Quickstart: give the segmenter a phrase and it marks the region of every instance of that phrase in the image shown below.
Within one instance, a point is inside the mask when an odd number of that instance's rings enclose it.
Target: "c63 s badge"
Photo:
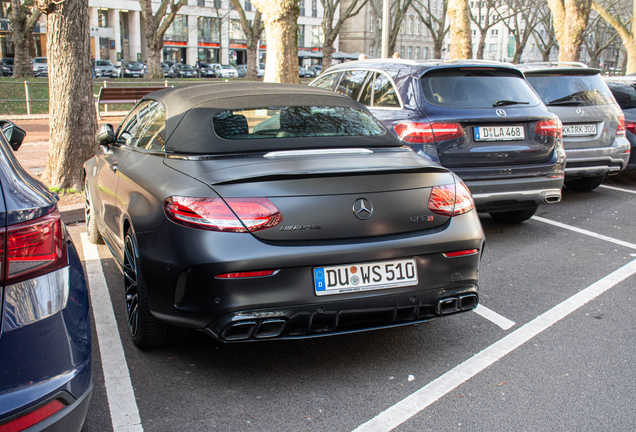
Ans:
[[[305,230],[310,230],[321,229],[321,225],[290,225],[288,226],[284,226],[279,229],[279,230],[284,231]]]
[[[410,222],[416,222],[414,223],[425,222],[431,222],[434,220],[434,216],[423,215],[421,216],[413,216],[410,218]]]

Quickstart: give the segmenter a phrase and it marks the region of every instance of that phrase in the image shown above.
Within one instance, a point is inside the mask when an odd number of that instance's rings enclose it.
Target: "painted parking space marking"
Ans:
[[[479,353],[444,374],[367,422],[356,428],[353,432],[379,432],[390,431],[406,421],[454,389],[533,338],[595,298],[636,273],[636,260],[634,260],[564,301],[488,347]]]
[[[598,239],[607,241],[622,246],[633,249],[636,249],[636,244],[631,243],[620,240],[590,231],[575,227],[538,216],[533,216],[532,219],[538,221],[558,227],[566,229],[582,234],[593,237]]]
[[[636,194],[636,191],[612,186],[604,185],[600,185],[601,188],[604,188],[619,191],[629,193]]]
[[[142,432],[143,430],[126,360],[114,314],[108,288],[103,271],[97,247],[89,242],[86,233],[81,233],[81,237],[92,308],[101,357],[105,386],[114,432]]]
[[[479,304],[474,310],[474,312],[486,319],[492,322],[500,327],[504,330],[508,330],[516,324],[514,322],[491,310],[481,304]]]

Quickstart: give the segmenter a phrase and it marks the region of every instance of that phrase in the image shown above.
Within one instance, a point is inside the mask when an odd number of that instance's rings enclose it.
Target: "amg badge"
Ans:
[[[415,223],[422,222],[429,222],[434,220],[434,216],[430,216],[424,215],[422,216],[412,216],[410,219],[411,222],[417,222]]]
[[[284,226],[279,229],[282,231],[305,230],[310,230],[321,229],[321,225],[291,225],[287,226]]]

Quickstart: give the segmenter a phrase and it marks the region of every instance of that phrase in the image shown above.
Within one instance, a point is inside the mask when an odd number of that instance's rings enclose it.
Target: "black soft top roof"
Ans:
[[[212,123],[212,115],[225,110],[232,110],[295,106],[334,106],[355,108],[371,115],[364,105],[348,97],[319,88],[300,85],[253,82],[230,83],[224,82],[165,89],[150,93],[143,98],[162,102],[166,109],[166,150],[182,153],[219,153],[268,150],[275,149],[341,147],[345,144],[350,147],[399,146],[401,142],[389,134],[377,136],[352,137],[298,138],[250,140],[247,148],[241,148],[236,141],[231,142],[215,135]]]

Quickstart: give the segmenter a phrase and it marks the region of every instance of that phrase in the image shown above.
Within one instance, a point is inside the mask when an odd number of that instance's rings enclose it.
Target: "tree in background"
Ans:
[[[162,0],[154,16],[152,10],[152,0],[139,0],[142,15],[144,22],[148,56],[148,69],[147,78],[163,78],[163,73],[161,68],[162,52],[164,41],[164,36],[167,30],[174,21],[178,11],[183,6],[187,5],[187,0],[180,0],[176,3],[175,0]],[[167,10],[170,5],[170,11]]]
[[[252,0],[252,4],[261,12],[265,25],[267,44],[267,57],[264,81],[269,82],[292,83],[299,84],[298,59],[297,23],[300,12],[298,0]]]
[[[588,66],[598,68],[600,62],[599,58],[602,52],[609,47],[613,46],[618,37],[618,35],[614,28],[609,25],[600,15],[596,15],[589,22],[585,32],[584,44],[589,55],[590,59]]]
[[[33,71],[31,66],[30,45],[32,32],[41,15],[41,11],[34,7],[33,0],[11,0],[10,13],[10,20],[13,30],[13,39],[15,55],[14,60],[14,78],[23,78],[33,76]]]
[[[322,22],[322,29],[324,37],[322,65],[323,70],[327,69],[331,66],[332,62],[333,45],[345,21],[350,18],[357,15],[369,0],[352,0],[348,5],[346,10],[340,9],[338,20],[334,23],[336,11],[341,4],[341,0],[320,0],[324,10]]]
[[[229,10],[222,14],[223,9],[221,0],[214,0],[212,8],[214,9],[216,16],[214,19],[214,25],[219,36],[218,43],[218,52],[221,53],[223,45],[223,24],[228,21],[231,11]],[[218,62],[221,63],[221,59],[219,57]]]
[[[636,72],[636,1],[633,2],[631,12],[625,5],[614,14],[610,13],[610,11],[597,1],[593,1],[592,6],[593,10],[606,20],[609,24],[613,26],[618,34],[621,38],[626,52],[626,74],[631,74]]]
[[[463,59],[473,59],[472,46],[472,34],[470,22],[470,13],[467,0],[449,0],[448,5],[448,11],[450,30],[450,57],[452,60]]]
[[[501,0],[484,0],[482,1],[477,1],[477,9],[475,15],[470,10],[470,16],[471,20],[479,30],[479,41],[477,47],[477,51],[475,54],[475,58],[480,59],[484,59],[484,52],[488,30],[503,20],[509,18],[507,14],[498,14],[497,5]]]
[[[551,11],[553,15],[553,20],[556,38],[559,44],[559,61],[579,61],[581,48],[591,8],[591,0],[547,0]]]
[[[540,9],[545,0],[503,0],[503,4],[506,5],[509,12],[509,18],[503,20],[504,24],[508,29],[511,35],[513,35],[515,43],[515,48],[512,62],[516,64],[520,63],[522,54],[528,42],[541,18]]]
[[[393,0],[390,4],[390,9],[389,13],[390,21],[388,24],[389,34],[389,44],[388,52],[389,57],[395,50],[395,47],[400,30],[404,22],[404,18],[409,8],[413,3],[414,0]],[[382,16],[383,0],[371,0],[370,4],[372,8],[374,16],[381,20]],[[382,35],[382,31],[376,31],[376,46],[382,47],[381,39]],[[382,29],[386,23],[382,23]]]
[[[48,158],[41,180],[50,187],[81,190],[83,186],[83,163],[94,155],[97,147],[94,136],[97,128],[96,115],[92,85],[92,73],[88,5],[87,0],[35,0],[35,6],[47,16],[47,45],[49,84],[50,142]]]
[[[438,59],[442,59],[442,51],[444,40],[450,29],[446,20],[448,8],[448,0],[439,0],[439,14],[433,13],[431,6],[431,0],[415,0],[413,9],[415,10],[423,24],[428,30],[433,40],[433,58]]]
[[[540,29],[535,28],[533,32],[533,36],[535,40],[537,48],[538,48],[542,55],[542,61],[546,62],[550,61],[550,52],[553,47],[557,46],[557,42],[553,24],[553,18],[550,10],[546,3],[540,6],[539,13],[539,23],[542,28]]]
[[[258,54],[258,41],[260,40],[262,32],[264,28],[260,11],[256,10],[253,21],[249,21],[246,16],[244,9],[240,4],[239,0],[230,0],[235,9],[239,12],[241,27],[246,37],[247,45],[247,49],[246,54],[247,58],[246,71],[246,78],[253,80],[257,78]]]

